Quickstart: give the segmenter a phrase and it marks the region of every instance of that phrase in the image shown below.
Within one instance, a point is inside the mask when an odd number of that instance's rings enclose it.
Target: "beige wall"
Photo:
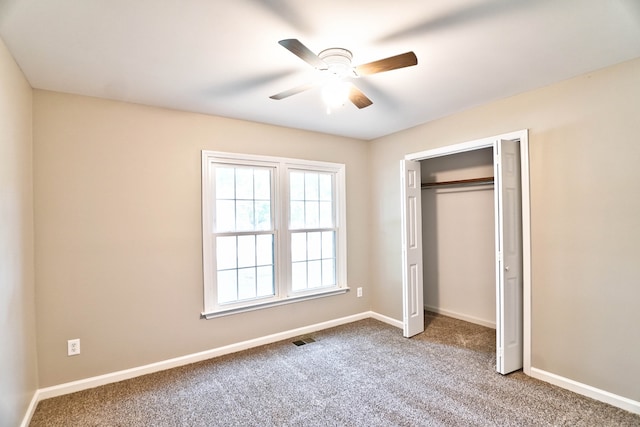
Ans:
[[[402,317],[401,290],[399,177],[399,161],[405,154],[522,129],[530,129],[532,266],[532,366],[537,368],[635,400],[640,402],[640,327],[640,261],[640,141],[640,59],[467,111],[374,141],[371,154],[372,222],[372,282],[374,286],[373,310],[398,319]]]
[[[32,131],[32,89],[0,38],[0,344],[0,424],[10,426],[20,423],[37,388],[36,343],[33,256],[33,238]]]
[[[37,308],[40,387],[44,387],[152,363],[361,312],[370,309],[368,259],[368,191],[368,147],[367,142],[240,121],[44,91],[34,91],[34,133]],[[347,181],[348,281],[351,286],[364,286],[364,298],[356,298],[355,292],[209,320],[198,319],[203,308],[200,164],[201,149],[293,157],[345,163]],[[66,340],[81,338],[81,356],[66,357]]]

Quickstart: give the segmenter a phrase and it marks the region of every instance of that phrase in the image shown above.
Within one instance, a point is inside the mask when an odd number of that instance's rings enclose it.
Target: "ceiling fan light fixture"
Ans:
[[[351,85],[343,80],[346,77],[353,77],[354,72],[351,64],[352,54],[349,50],[342,48],[329,48],[320,52],[318,56],[323,62],[327,64],[327,70],[330,72],[329,77],[322,87],[322,98],[329,111],[343,106],[348,101]]]
[[[322,98],[326,106],[330,109],[338,108],[343,106],[349,98],[350,89],[351,87],[350,83],[337,79],[332,79],[323,86],[322,91]]]

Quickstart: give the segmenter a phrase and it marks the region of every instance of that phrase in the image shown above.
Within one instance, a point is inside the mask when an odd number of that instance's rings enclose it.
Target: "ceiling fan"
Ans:
[[[414,52],[409,52],[356,66],[351,66],[352,54],[349,50],[342,48],[330,48],[322,51],[316,55],[297,39],[287,39],[277,42],[281,45],[321,72],[321,78],[316,82],[308,83],[270,96],[271,99],[280,100],[307,90],[319,85],[323,85],[323,97],[328,105],[336,106],[348,98],[356,107],[360,109],[370,106],[373,102],[353,84],[345,80],[349,78],[355,78],[411,66],[417,65],[417,58]]]

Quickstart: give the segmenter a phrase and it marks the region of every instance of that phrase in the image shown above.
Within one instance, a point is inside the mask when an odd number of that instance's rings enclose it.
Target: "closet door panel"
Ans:
[[[502,140],[495,143],[495,176],[496,230],[496,266],[497,294],[496,307],[497,371],[506,374],[522,368],[523,364],[523,352],[522,313],[523,302],[522,244],[521,182],[519,142]]]
[[[424,332],[423,283],[422,246],[421,181],[420,163],[415,161],[401,160],[402,212],[402,221],[403,237],[402,241],[403,271],[403,336],[408,337]]]

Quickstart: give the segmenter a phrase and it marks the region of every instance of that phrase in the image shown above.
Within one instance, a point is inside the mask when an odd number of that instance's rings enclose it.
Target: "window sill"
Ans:
[[[350,291],[350,287],[345,287],[341,288],[306,295],[286,298],[281,300],[273,301],[228,309],[219,310],[214,312],[202,312],[200,318],[208,320],[216,318],[241,313],[253,311],[287,304],[330,296],[342,294],[346,293]]]

